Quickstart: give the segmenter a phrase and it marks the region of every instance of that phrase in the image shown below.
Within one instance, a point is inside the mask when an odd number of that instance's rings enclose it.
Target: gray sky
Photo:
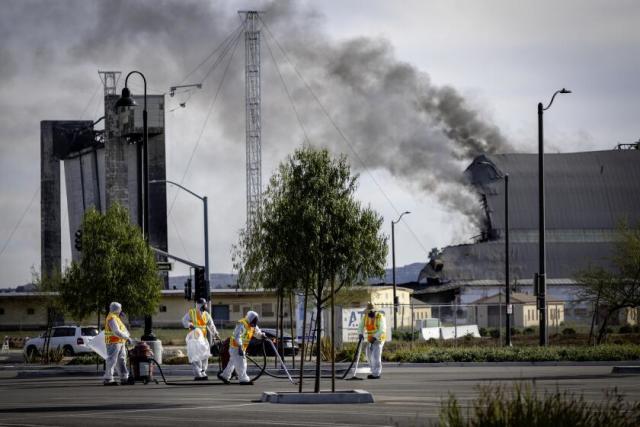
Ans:
[[[240,24],[237,9],[262,9],[273,38],[264,30],[262,51],[263,183],[267,182],[277,163],[305,140],[270,54],[271,49],[311,143],[350,156],[354,169],[361,174],[359,198],[383,214],[387,235],[396,212],[413,211],[396,229],[396,264],[423,262],[430,247],[467,242],[474,233],[473,219],[477,204],[460,183],[461,172],[478,150],[535,152],[537,139],[536,106],[541,100],[546,104],[554,91],[566,86],[575,93],[559,97],[545,116],[545,140],[548,151],[602,150],[640,138],[637,123],[640,88],[640,4],[634,1],[348,1],[295,2],[207,1],[33,1],[3,0],[0,28],[0,250],[26,209],[26,214],[0,258],[0,288],[26,283],[40,263],[39,178],[39,121],[63,119],[96,119],[103,114],[98,69],[139,70],[146,74],[151,93],[161,93],[181,81]],[[210,197],[211,272],[231,272],[230,248],[245,220],[243,41],[239,42],[219,95],[205,124],[210,105],[227,62],[214,69],[185,107],[166,114],[168,178],[180,181],[197,141],[198,147],[183,182],[188,188]],[[169,222],[170,252],[202,261],[202,220],[199,201],[181,194],[176,200]],[[349,141],[341,138],[278,47],[283,46],[292,62]],[[167,99],[167,111],[175,108],[190,95],[185,93]],[[210,64],[195,72],[186,82],[201,82]],[[63,259],[69,259],[68,234],[63,233]],[[141,85],[131,78],[132,92],[141,93]],[[169,190],[169,205],[176,194]]]

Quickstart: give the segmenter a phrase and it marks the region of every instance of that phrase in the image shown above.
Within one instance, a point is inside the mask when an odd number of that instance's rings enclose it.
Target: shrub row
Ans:
[[[401,350],[391,353],[383,353],[383,357],[388,361],[418,363],[459,362],[497,362],[520,361],[528,362],[549,361],[627,361],[640,359],[640,345],[602,345],[595,347],[563,347],[557,346],[545,347],[515,347],[511,348],[497,347],[469,347],[447,348],[439,347],[423,348],[416,350]]]
[[[622,396],[614,390],[605,392],[604,398],[595,402],[587,402],[583,396],[577,396],[569,391],[539,394],[531,386],[518,384],[511,392],[502,386],[480,386],[480,396],[471,404],[469,412],[463,409],[455,397],[451,394],[448,400],[442,404],[440,412],[440,425],[450,427],[491,426],[517,426],[522,427],[555,426],[577,426],[590,427],[611,426],[626,427],[637,426],[640,419],[640,402],[625,402]]]

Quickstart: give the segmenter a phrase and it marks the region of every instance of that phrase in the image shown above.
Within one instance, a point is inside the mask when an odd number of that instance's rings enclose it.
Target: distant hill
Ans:
[[[396,284],[406,283],[417,281],[420,272],[426,263],[413,263],[408,265],[396,267]],[[237,283],[237,274],[212,273],[211,276],[211,283],[212,289],[216,289],[235,288]],[[184,284],[188,276],[174,276],[169,278],[169,285],[170,289],[184,289]],[[367,283],[380,283],[382,282],[390,284],[393,282],[392,277],[392,269],[385,269],[385,276],[383,277],[369,279]]]

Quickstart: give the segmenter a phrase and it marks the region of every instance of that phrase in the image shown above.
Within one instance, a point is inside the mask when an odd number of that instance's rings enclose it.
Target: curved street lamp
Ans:
[[[395,254],[395,246],[394,227],[401,219],[405,214],[410,214],[410,211],[405,211],[399,216],[397,220],[391,221],[392,231],[392,269],[393,291],[393,295],[394,317],[394,331],[397,326],[398,299],[396,293],[396,277]]]
[[[546,277],[545,246],[545,227],[544,182],[544,157],[543,116],[543,112],[550,108],[557,94],[568,94],[573,92],[564,88],[554,93],[548,105],[544,108],[542,103],[538,103],[537,107],[538,111],[538,176],[539,180],[538,184],[539,194],[539,270],[537,278],[534,282],[534,289],[538,299],[539,321],[539,346],[548,346],[547,320],[546,299]]]
[[[132,71],[127,74],[121,96],[115,104],[116,111],[122,117],[119,117],[119,128],[122,130],[124,120],[121,120],[125,113],[131,112],[127,119],[131,121],[131,132],[135,131],[133,116],[133,109],[137,104],[128,88],[128,79],[133,74],[137,74],[143,79],[144,87],[143,130],[142,143],[137,145],[137,170],[138,192],[138,221],[145,239],[149,240],[149,178],[148,155],[148,132],[147,109],[147,83],[144,74],[138,71]],[[151,315],[145,315],[145,323],[144,334],[141,340],[148,341],[156,341],[157,339],[153,333],[152,328],[152,319]]]

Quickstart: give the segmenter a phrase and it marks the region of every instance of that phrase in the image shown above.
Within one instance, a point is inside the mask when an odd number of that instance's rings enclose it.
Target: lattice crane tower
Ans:
[[[116,95],[116,86],[120,76],[122,72],[118,71],[98,71],[99,74],[103,83],[104,90],[104,94],[105,98],[109,95]]]
[[[261,208],[262,197],[261,174],[261,100],[260,63],[260,49],[259,12],[255,11],[239,11],[239,14],[244,15],[245,49],[245,91],[246,113],[246,186],[247,208],[247,226],[249,229]]]

